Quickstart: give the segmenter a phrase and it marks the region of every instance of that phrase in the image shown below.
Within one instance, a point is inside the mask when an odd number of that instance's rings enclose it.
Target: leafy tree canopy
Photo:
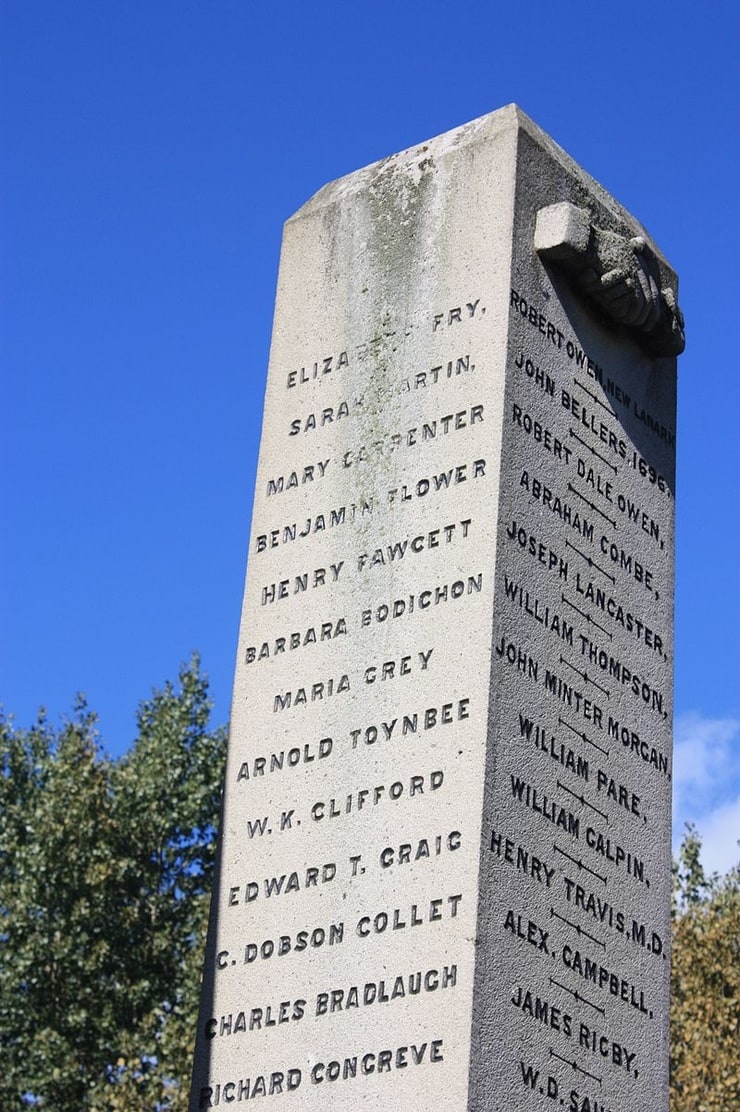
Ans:
[[[167,684],[139,706],[138,734],[132,748],[118,761],[106,757],[100,744],[95,717],[80,698],[70,720],[56,731],[42,715],[30,730],[16,729],[9,719],[0,722],[0,1108],[36,1107],[61,1112],[101,1109],[131,1112],[186,1108],[198,988],[215,851],[215,835],[226,743],[226,729],[211,730],[207,682],[195,658],[179,672],[179,685]]]
[[[706,875],[700,861],[701,842],[694,828],[688,827],[674,871],[674,899],[671,1000],[671,1112],[725,1112],[740,1108],[740,869],[737,865],[724,877]]]

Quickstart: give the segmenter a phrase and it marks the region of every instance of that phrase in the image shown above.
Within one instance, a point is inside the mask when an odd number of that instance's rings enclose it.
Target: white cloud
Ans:
[[[708,719],[696,712],[678,717],[674,724],[673,804],[674,808],[674,854],[678,848],[686,822],[694,823],[702,839],[702,861],[707,872],[725,872],[740,858],[740,849],[737,844],[740,839],[740,719]]]
[[[738,844],[740,837],[740,793],[735,799],[719,807],[703,820],[700,831],[702,838],[702,860],[706,870],[712,872],[726,873],[740,858],[740,848]]]

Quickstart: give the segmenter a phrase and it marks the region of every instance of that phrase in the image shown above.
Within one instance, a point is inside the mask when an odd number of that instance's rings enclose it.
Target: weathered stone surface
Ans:
[[[563,242],[585,252],[596,233],[649,244],[644,230],[513,105],[326,186],[285,227],[235,684],[218,879],[214,896],[191,1109],[220,1108],[262,1098],[274,1109],[544,1110],[642,1112],[667,1109],[668,976],[675,412],[675,358],[658,355],[648,333],[587,295],[558,253]],[[652,245],[649,272],[675,306],[675,277]],[[567,205],[541,219],[537,254],[534,232],[539,210]],[[632,278],[626,269],[619,279],[632,297]]]

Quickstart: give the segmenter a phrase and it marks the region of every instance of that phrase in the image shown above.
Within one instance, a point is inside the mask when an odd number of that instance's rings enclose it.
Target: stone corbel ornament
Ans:
[[[566,201],[540,209],[537,213],[534,242],[535,250],[542,259],[563,269],[577,288],[611,320],[639,333],[639,340],[653,355],[677,357],[685,348],[684,319],[678,306],[675,290],[669,285],[662,285],[659,262],[643,236],[629,238],[593,225],[588,211]]]

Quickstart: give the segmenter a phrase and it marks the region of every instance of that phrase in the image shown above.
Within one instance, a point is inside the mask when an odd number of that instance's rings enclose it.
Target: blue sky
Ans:
[[[133,739],[135,706],[197,649],[211,680],[217,722],[228,715],[282,222],[325,182],[514,100],[646,225],[678,272],[689,346],[679,365],[676,641],[676,826],[693,819],[705,838],[705,864],[724,871],[736,858],[740,826],[740,495],[740,397],[734,348],[738,311],[738,5],[728,0],[702,5],[674,2],[463,4],[415,0],[254,4],[244,0],[73,0],[5,0],[0,17],[2,329],[0,700],[20,725],[29,725],[42,704],[55,722],[71,710],[76,691],[86,692],[110,752],[121,753]]]

